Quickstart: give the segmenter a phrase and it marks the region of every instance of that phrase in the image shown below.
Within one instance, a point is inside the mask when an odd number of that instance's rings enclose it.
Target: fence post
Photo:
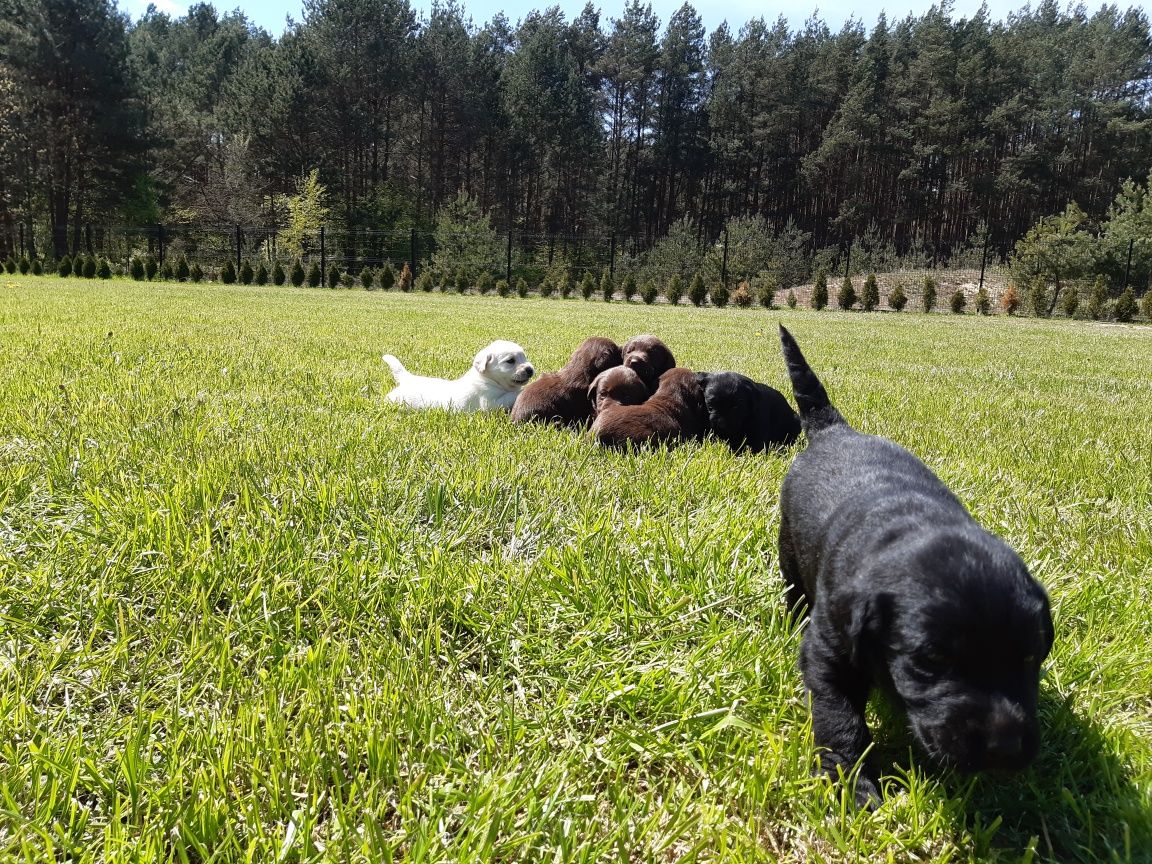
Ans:
[[[512,283],[512,231],[511,226],[508,228],[506,255],[506,280],[510,286]]]
[[[616,234],[614,230],[610,237],[610,263],[609,265],[610,277],[614,282],[615,277],[614,273],[616,242]]]
[[[325,285],[326,275],[326,248],[325,237],[326,233],[325,226],[321,225],[319,230],[320,252],[320,260],[321,285]]]
[[[417,231],[413,227],[410,231],[410,256],[409,260],[410,266],[410,272],[414,281],[416,277],[417,263]]]
[[[1129,285],[1130,269],[1134,244],[1134,238],[1131,238],[1129,244],[1127,259],[1125,270],[1124,281],[1122,291],[1127,290]]]
[[[987,253],[990,237],[990,231],[986,230],[985,239],[983,247],[979,283],[979,289],[983,290],[985,275]]]
[[[723,240],[723,245],[721,281],[722,285],[727,285],[727,271],[728,259],[729,237],[729,233],[727,228],[725,228]]]
[[[157,224],[157,235],[159,259],[159,265],[162,269],[164,262],[165,245],[164,240],[164,228],[162,224]]]

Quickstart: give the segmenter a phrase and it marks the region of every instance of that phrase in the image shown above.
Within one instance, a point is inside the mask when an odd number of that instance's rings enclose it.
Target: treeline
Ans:
[[[303,19],[276,40],[237,13],[221,15],[203,3],[177,19],[154,10],[133,25],[107,0],[0,0],[0,254],[15,249],[58,259],[81,250],[83,225],[288,225],[290,198],[317,168],[332,225],[345,229],[431,229],[442,206],[466,192],[499,231],[616,235],[647,246],[675,224],[690,224],[699,242],[711,242],[734,216],[762,215],[771,229],[802,232],[820,249],[866,234],[904,254],[946,257],[988,231],[1002,253],[1040,219],[1076,201],[1089,220],[1101,219],[1126,178],[1147,176],[1152,160],[1150,25],[1142,11],[1106,6],[1094,13],[1046,2],[992,22],[985,11],[957,20],[947,3],[899,22],[848,23],[835,33],[815,16],[794,31],[783,20],[706,33],[695,10],[687,3],[662,24],[647,5],[630,0],[617,18],[603,19],[591,4],[572,22],[554,7],[513,24],[502,16],[476,26],[456,4],[437,6],[422,20],[405,0],[307,0]]]

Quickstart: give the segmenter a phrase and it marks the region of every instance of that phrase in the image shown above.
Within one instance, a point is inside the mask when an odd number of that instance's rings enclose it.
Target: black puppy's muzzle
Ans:
[[[962,712],[944,717],[941,722],[920,727],[919,736],[931,756],[940,762],[963,771],[1018,771],[1027,767],[1035,757],[1038,747],[1038,730],[1035,716],[1019,705],[1006,700],[1000,700],[986,710],[974,713]]]

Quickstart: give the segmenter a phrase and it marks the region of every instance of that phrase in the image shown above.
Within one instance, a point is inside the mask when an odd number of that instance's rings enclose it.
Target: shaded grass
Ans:
[[[1152,330],[1004,319],[660,308],[604,303],[11,278],[0,283],[0,856],[31,860],[666,861],[807,860],[1147,860],[1152,844],[1152,590],[1147,579],[1152,509]],[[776,497],[788,458],[735,456],[716,443],[641,454],[604,453],[565,430],[512,427],[504,417],[401,412],[381,401],[391,382],[378,357],[387,349],[418,373],[455,376],[490,338],[516,339],[540,369],[556,369],[583,336],[657,332],[691,368],[739,370],[786,390],[774,326],[786,321],[854,424],[912,447],[956,490],[980,520],[1015,545],[1053,596],[1058,638],[1043,687],[1045,746],[1035,768],[1021,776],[971,779],[932,771],[911,749],[899,717],[885,717],[877,746],[893,767],[889,801],[876,815],[851,813],[836,791],[808,776],[814,757],[795,657],[799,636],[784,614],[775,557]]]

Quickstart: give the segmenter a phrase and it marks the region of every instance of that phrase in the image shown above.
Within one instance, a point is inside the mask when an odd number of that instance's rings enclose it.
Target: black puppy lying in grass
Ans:
[[[863,757],[872,740],[865,722],[865,705],[874,684],[894,694],[905,708],[915,739],[934,760],[961,770],[1021,769],[1033,759],[1038,745],[1037,703],[1040,666],[1052,647],[1053,629],[1047,596],[1009,545],[982,529],[945,485],[917,457],[890,441],[854,431],[835,408],[789,332],[781,325],[783,351],[808,444],[789,469],[781,492],[780,563],[793,607],[806,605],[810,618],[803,638],[800,665],[811,700],[814,736],[826,773],[849,772]],[[857,804],[870,807],[881,798],[876,775],[867,764],[860,767],[855,793]]]
[[[799,418],[783,394],[771,387],[734,372],[705,372],[696,374],[703,389],[710,430],[715,436],[729,445],[734,452],[763,452],[769,449],[787,447],[797,439],[801,430]]]

